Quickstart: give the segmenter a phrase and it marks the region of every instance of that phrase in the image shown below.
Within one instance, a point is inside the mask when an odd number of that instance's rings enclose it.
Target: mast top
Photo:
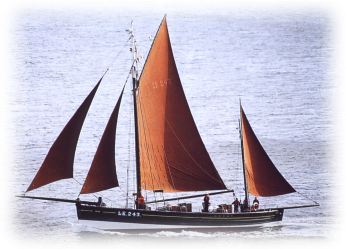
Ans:
[[[138,70],[138,66],[140,59],[139,52],[138,54],[137,42],[135,36],[134,28],[133,24],[133,20],[131,20],[131,24],[130,28],[125,31],[127,31],[129,35],[129,39],[127,40],[131,41],[130,53],[131,52],[132,52],[133,58],[132,68],[131,70],[132,74],[132,78],[136,80],[137,83],[138,81],[139,75]],[[136,84],[136,88],[138,87]]]

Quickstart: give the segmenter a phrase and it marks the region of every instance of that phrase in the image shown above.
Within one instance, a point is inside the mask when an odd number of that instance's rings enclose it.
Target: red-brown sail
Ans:
[[[167,192],[213,190],[226,188],[215,167],[203,143],[196,126],[189,108],[180,80],[173,55],[167,27],[166,18],[164,18],[157,33],[148,56],[139,81],[139,88],[137,98],[137,102],[140,156],[140,164],[141,182],[142,188],[149,190],[163,190]]]
[[[119,186],[116,172],[115,153],[115,146],[116,130],[119,110],[124,88],[121,93],[114,109],[113,110],[101,139],[86,179],[80,193],[83,194],[92,193],[108,189]]]
[[[58,137],[53,144],[48,153],[42,165],[30,185],[26,191],[27,192],[45,185],[62,179],[73,178],[73,165],[75,153],[76,148],[81,129],[90,106],[96,92],[103,78],[103,75],[96,85],[86,98],[78,109],[66,125]]]
[[[289,184],[277,169],[267,154],[257,138],[252,128],[249,123],[245,114],[241,106],[241,124],[243,147],[243,151],[245,167],[245,173],[248,190],[248,192],[256,196],[274,196],[286,194],[290,193],[295,192],[294,188]]]

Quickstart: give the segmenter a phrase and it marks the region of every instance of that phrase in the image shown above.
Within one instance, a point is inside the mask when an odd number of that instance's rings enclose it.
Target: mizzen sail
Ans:
[[[245,174],[248,192],[256,196],[274,196],[286,194],[290,193],[295,192],[294,188],[290,185],[277,169],[267,154],[257,138],[241,106],[241,126],[243,147],[243,151],[245,167]]]
[[[167,27],[166,18],[164,17],[158,30],[145,64],[139,82],[137,101],[139,138],[141,184],[144,189],[151,190],[155,190],[159,189],[167,192],[190,191],[198,191],[224,189],[226,188],[215,167],[205,147],[195,124],[184,93],[180,80],[173,55]]]
[[[58,137],[53,144],[48,153],[44,161],[36,175],[30,185],[26,191],[27,192],[53,182],[63,179],[73,178],[73,167],[75,152],[77,144],[81,129],[90,106],[92,101],[99,86],[103,78],[103,75],[96,85],[86,98],[78,109],[66,125]]]
[[[108,189],[119,186],[116,172],[115,151],[115,146],[116,130],[118,117],[120,106],[121,101],[124,90],[124,87],[115,106],[113,110],[101,139],[88,174],[80,193],[83,194],[92,193]]]

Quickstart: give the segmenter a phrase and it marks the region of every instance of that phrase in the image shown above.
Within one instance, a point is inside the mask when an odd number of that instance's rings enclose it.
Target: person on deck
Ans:
[[[245,198],[242,205],[241,211],[243,212],[244,211],[248,211],[249,207],[248,200],[249,199]]]
[[[259,201],[256,196],[255,199],[253,201],[253,205],[255,210],[259,208]]]
[[[234,205],[234,211],[235,213],[239,212],[239,209],[240,203],[237,197],[233,202],[232,205]]]
[[[141,194],[137,199],[138,205],[138,209],[145,209],[145,207],[146,207],[144,198]]]
[[[203,212],[209,212],[210,198],[208,194],[207,193],[204,197],[203,208]]]
[[[77,198],[76,201],[76,206],[79,207],[81,206],[80,198]]]
[[[98,203],[97,201],[96,206],[103,207],[107,205],[103,202],[102,197],[98,197]]]
[[[203,202],[203,212],[209,212],[210,200],[210,198],[208,194],[207,193],[204,197]]]

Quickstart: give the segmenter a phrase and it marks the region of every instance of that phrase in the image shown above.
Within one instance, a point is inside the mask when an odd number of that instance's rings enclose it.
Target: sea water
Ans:
[[[316,201],[322,206],[313,208],[286,210],[282,222],[253,228],[213,231],[160,231],[140,234],[107,232],[79,225],[74,205],[14,198],[11,204],[13,208],[12,217],[15,234],[24,239],[61,238],[65,240],[80,241],[90,238],[104,238],[117,240],[183,238],[229,241],[238,238],[328,238],[335,219],[331,210],[336,203],[331,196],[334,188],[332,178],[334,173],[330,154],[332,125],[330,121],[330,95],[333,88],[330,79],[331,30],[328,17],[322,13],[302,11],[298,13],[292,12],[258,12],[195,14],[171,13],[167,18],[172,46],[176,62],[186,96],[200,134],[213,161],[227,187],[234,190],[237,197],[243,198],[243,179],[238,125],[240,100],[251,124],[263,146],[279,170],[299,193],[272,198],[259,198],[262,206],[286,206],[310,204]],[[32,195],[73,199],[77,198],[103,131],[129,72],[132,58],[126,30],[133,19],[142,66],[162,17],[162,13],[123,13],[119,10],[89,11],[35,11],[22,11],[16,17],[11,35],[11,54],[15,72],[12,76],[10,95],[11,128],[10,139],[15,158],[12,166],[11,192],[13,196],[24,192],[36,173],[50,147],[64,126],[107,68],[109,69],[93,101],[82,130],[75,157],[75,180],[63,180],[33,191]],[[120,187],[99,193],[109,206],[124,207],[133,205],[134,180],[134,147],[131,84],[127,84],[119,117],[116,145],[116,161]],[[233,201],[233,194],[211,196],[212,206]],[[191,200],[194,210],[200,210],[202,198]],[[85,195],[81,199],[96,200],[94,195]],[[178,194],[165,194],[165,198],[176,197]],[[154,199],[153,193],[147,193],[148,199]]]

